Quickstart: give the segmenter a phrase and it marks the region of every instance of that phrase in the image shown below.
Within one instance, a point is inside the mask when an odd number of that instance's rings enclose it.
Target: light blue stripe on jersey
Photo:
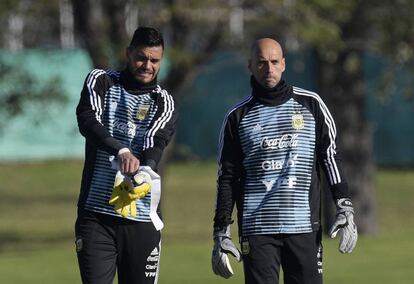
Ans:
[[[144,142],[144,137],[150,124],[157,110],[157,106],[149,93],[140,95],[131,95],[118,85],[114,85],[109,90],[105,97],[104,108],[102,118],[102,122],[107,128],[111,135],[132,151],[137,156],[141,154]],[[109,161],[110,155],[103,151],[98,150],[96,158],[95,168],[91,182],[89,193],[85,205],[85,209],[116,216],[120,216],[108,202],[112,193],[116,170],[112,169]],[[149,216],[150,210],[151,192],[143,198],[136,201],[137,207],[137,218],[127,217],[142,222],[152,222]],[[138,111],[146,112],[145,118],[138,118]]]
[[[315,121],[313,116],[304,106],[291,99],[280,106],[267,106],[257,103],[242,119],[239,126],[239,135],[243,152],[245,156],[243,164],[245,170],[244,199],[243,208],[242,231],[243,235],[282,233],[303,233],[312,231],[309,198],[309,193],[314,156],[315,142]],[[294,127],[293,121],[294,115],[299,121]]]

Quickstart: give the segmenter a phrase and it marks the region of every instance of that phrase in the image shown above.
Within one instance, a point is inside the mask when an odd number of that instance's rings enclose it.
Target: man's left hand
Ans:
[[[330,230],[329,234],[331,238],[335,238],[338,232],[342,229],[342,236],[339,247],[339,251],[342,253],[351,253],[356,245],[358,236],[357,229],[356,225],[354,221],[354,211],[351,200],[347,198],[341,198],[336,201],[337,210],[336,217],[335,221]]]

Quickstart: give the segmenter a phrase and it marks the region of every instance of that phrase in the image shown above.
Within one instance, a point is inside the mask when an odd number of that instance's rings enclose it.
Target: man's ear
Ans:
[[[286,67],[285,60],[284,56],[282,59],[282,64],[283,68],[282,72],[284,72]]]

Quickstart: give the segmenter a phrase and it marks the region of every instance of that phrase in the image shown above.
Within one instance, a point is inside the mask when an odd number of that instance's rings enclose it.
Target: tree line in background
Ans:
[[[161,0],[143,1],[121,0],[117,1],[105,0],[44,0],[34,1],[26,0],[0,2],[1,25],[8,28],[0,30],[1,47],[15,50],[39,47],[66,48],[81,47],[87,50],[95,68],[123,68],[125,49],[132,33],[139,24],[158,27],[165,35],[167,52],[171,65],[163,85],[173,93],[179,103],[185,95],[179,90],[194,78],[202,66],[206,64],[217,50],[227,48],[247,51],[253,40],[262,36],[276,37],[283,45],[285,50],[292,51],[308,48],[315,50],[319,68],[319,92],[334,114],[341,138],[339,142],[357,214],[358,229],[363,233],[373,233],[377,231],[374,181],[375,167],[373,159],[372,131],[366,117],[364,102],[366,87],[362,67],[362,55],[367,52],[376,52],[391,62],[389,70],[382,70],[388,86],[393,84],[393,67],[403,64],[412,65],[414,53],[414,2],[409,0],[351,0],[347,1],[333,0],[233,0],[229,1],[211,0],[201,1],[179,0]],[[327,223],[331,214],[325,214]],[[383,95],[387,87],[378,92]],[[333,211],[328,206],[325,211]],[[332,198],[326,193],[326,198]]]

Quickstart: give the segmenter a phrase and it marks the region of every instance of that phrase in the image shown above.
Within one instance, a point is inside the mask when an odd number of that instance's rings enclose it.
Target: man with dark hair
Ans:
[[[87,75],[76,111],[80,133],[86,138],[85,159],[78,205],[78,216],[75,227],[78,262],[83,283],[96,284],[112,283],[117,271],[119,284],[148,283],[157,283],[161,242],[160,230],[164,226],[159,216],[159,204],[161,192],[160,176],[156,173],[163,151],[174,133],[176,117],[176,112],[173,97],[156,83],[164,50],[164,43],[161,33],[153,28],[141,27],[136,30],[126,51],[127,65],[123,71],[116,71],[95,69]]]
[[[281,46],[277,41],[269,38],[261,38],[253,44],[248,65],[251,75],[252,94],[229,111],[224,120],[219,142],[219,165],[217,198],[214,222],[214,245],[212,257],[212,266],[215,273],[225,278],[234,275],[226,254],[230,253],[240,260],[241,256],[230,237],[230,227],[233,208],[237,204],[239,232],[244,265],[245,283],[252,284],[279,284],[279,272],[281,266],[284,273],[284,282],[290,284],[322,284],[322,256],[320,210],[321,195],[319,186],[320,168],[325,172],[337,207],[336,221],[328,233],[334,238],[339,230],[342,234],[339,249],[342,253],[350,253],[354,249],[357,239],[357,231],[353,217],[354,213],[347,184],[343,173],[336,143],[336,129],[332,116],[324,103],[316,93],[288,85],[282,78],[282,74],[285,70],[285,60]]]

